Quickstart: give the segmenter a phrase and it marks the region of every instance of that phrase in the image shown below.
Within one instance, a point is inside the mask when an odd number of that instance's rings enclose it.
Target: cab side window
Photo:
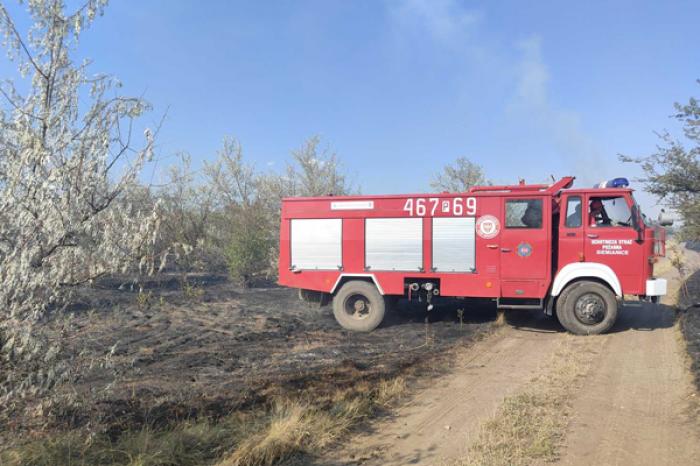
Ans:
[[[506,217],[506,228],[541,228],[543,216],[541,199],[512,199],[506,201],[505,205]]]
[[[565,226],[568,228],[578,228],[582,226],[583,220],[582,204],[582,200],[580,196],[569,196],[567,200],[566,216]]]
[[[589,198],[588,219],[588,225],[592,227],[632,227],[632,212],[624,196],[602,197],[597,196]]]

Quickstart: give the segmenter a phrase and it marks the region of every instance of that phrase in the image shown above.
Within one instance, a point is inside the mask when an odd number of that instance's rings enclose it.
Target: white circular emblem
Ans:
[[[490,239],[496,237],[500,231],[500,222],[495,216],[491,215],[484,215],[479,218],[476,223],[476,230],[478,235],[482,238],[486,239]]]

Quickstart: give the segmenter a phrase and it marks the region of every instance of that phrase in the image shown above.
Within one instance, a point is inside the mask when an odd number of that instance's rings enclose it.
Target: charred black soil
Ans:
[[[697,271],[689,277],[686,283],[688,297],[681,302],[681,308],[685,309],[681,316],[681,328],[686,341],[686,347],[691,360],[691,369],[694,379],[696,387],[700,390],[700,271]]]
[[[80,370],[77,382],[70,385],[72,402],[53,406],[49,424],[45,415],[43,426],[50,430],[86,427],[114,434],[146,426],[158,428],[179,420],[205,417],[213,419],[262,403],[276,396],[317,396],[364,381],[380,380],[415,369],[437,366],[434,362],[447,360],[450,349],[471,342],[491,329],[495,313],[492,308],[465,309],[461,322],[457,310],[465,304],[458,301],[443,301],[428,315],[424,306],[410,306],[402,302],[379,329],[367,334],[350,333],[339,328],[329,308],[299,301],[295,290],[272,286],[243,290],[220,276],[190,277],[186,286],[176,277],[167,277],[158,282],[147,283],[141,294],[130,286],[106,281],[83,293],[81,303],[72,309],[74,317],[67,339],[71,364]],[[14,415],[5,433],[33,430],[37,428],[28,417]]]
[[[683,333],[686,339],[687,350],[692,360],[691,368],[696,386],[700,391],[700,309],[694,308],[687,311],[687,312],[682,318],[681,322]]]

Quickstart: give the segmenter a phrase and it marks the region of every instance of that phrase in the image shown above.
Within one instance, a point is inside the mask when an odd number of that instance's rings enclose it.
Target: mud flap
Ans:
[[[550,293],[545,299],[545,304],[543,307],[545,315],[549,316],[549,317],[553,316],[553,312],[554,306],[556,299],[556,297],[552,297]]]
[[[327,293],[311,290],[299,289],[299,299],[308,303],[317,304],[320,308],[331,303],[332,297],[329,293]]]

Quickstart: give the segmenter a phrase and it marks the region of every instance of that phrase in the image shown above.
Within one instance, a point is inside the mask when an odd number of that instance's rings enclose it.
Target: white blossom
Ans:
[[[150,270],[148,247],[154,240],[159,218],[153,207],[135,202],[132,195],[138,183],[139,172],[153,154],[154,133],[146,129],[141,147],[134,147],[133,121],[150,107],[140,98],[123,97],[116,94],[117,81],[108,76],[89,74],[89,60],[75,65],[70,57],[81,34],[104,9],[107,0],[87,0],[79,10],[67,14],[63,1],[53,0],[29,0],[26,5],[33,24],[27,33],[20,32],[4,5],[0,2],[0,33],[9,56],[17,63],[20,76],[27,75],[28,85],[17,86],[10,80],[0,84],[0,211],[0,316],[0,395],[11,396],[21,387],[34,390],[49,388],[62,373],[61,368],[50,366],[58,357],[55,340],[49,346],[42,336],[42,326],[51,312],[59,312],[70,296],[71,289],[105,274],[129,270],[136,266]]]

